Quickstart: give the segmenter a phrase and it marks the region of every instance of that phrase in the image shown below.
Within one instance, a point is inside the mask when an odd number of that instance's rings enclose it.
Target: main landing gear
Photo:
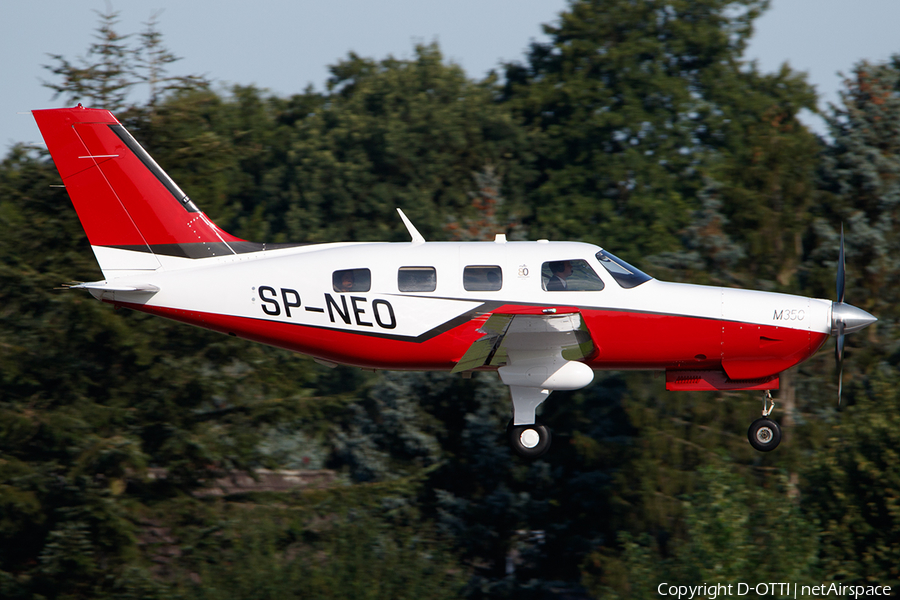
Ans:
[[[507,429],[508,438],[513,451],[521,457],[529,459],[535,459],[546,453],[550,446],[552,437],[550,429],[536,420],[535,413],[536,408],[549,396],[551,390],[518,386],[510,386],[513,409],[513,418],[509,423]]]
[[[762,417],[753,421],[748,431],[748,439],[751,445],[758,451],[767,452],[774,450],[780,443],[782,435],[781,429],[778,423],[768,418],[768,417],[774,409],[775,404],[770,391],[766,390],[763,397],[763,406]]]
[[[535,459],[543,455],[550,447],[552,436],[549,428],[539,422],[528,425],[514,425],[511,419],[507,428],[507,432],[510,444],[515,453],[524,458]]]

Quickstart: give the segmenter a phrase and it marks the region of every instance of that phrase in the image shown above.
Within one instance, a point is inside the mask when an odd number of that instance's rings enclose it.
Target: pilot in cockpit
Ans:
[[[568,288],[567,278],[572,274],[572,266],[570,261],[552,261],[549,265],[552,275],[548,281],[546,287],[547,291],[562,291]]]

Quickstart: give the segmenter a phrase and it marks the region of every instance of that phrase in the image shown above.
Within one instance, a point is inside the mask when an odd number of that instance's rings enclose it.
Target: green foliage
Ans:
[[[153,107],[158,103],[163,95],[174,90],[190,89],[199,85],[204,85],[204,79],[197,76],[169,76],[167,66],[181,59],[173,54],[164,46],[162,32],[158,29],[161,10],[152,14],[148,21],[144,24],[146,29],[140,33],[140,46],[132,51],[133,57],[132,74],[136,80],[147,85],[149,89],[148,106]]]
[[[673,544],[664,554],[650,535],[644,534],[636,540],[627,533],[620,536],[623,554],[609,561],[599,554],[590,556],[586,564],[588,588],[598,594],[606,590],[612,597],[631,598],[658,598],[657,585],[668,581],[671,585],[736,584],[763,572],[767,581],[791,582],[819,581],[818,560],[818,539],[815,527],[802,513],[790,493],[791,488],[785,476],[773,478],[774,488],[767,488],[734,472],[730,464],[719,462],[710,464],[699,471],[696,491],[684,499],[686,538]],[[790,544],[783,544],[781,540],[790,540]],[[757,597],[752,592],[745,597]]]
[[[78,66],[74,65],[61,55],[49,55],[58,64],[43,66],[57,76],[62,77],[62,83],[45,82],[45,86],[56,91],[55,97],[65,95],[65,103],[73,103],[85,99],[90,105],[115,111],[121,110],[125,105],[128,89],[133,84],[129,79],[129,50],[126,43],[127,36],[120,35],[115,29],[118,22],[118,13],[108,8],[106,12],[98,13],[100,21],[94,36],[96,42],[89,47],[86,57],[81,58]]]
[[[566,235],[608,246],[628,259],[678,249],[678,232],[689,224],[690,212],[699,208],[693,198],[701,188],[703,172],[728,133],[726,106],[720,106],[717,96],[722,75],[734,79],[739,69],[738,61],[753,19],[767,3],[754,0],[708,0],[689,2],[632,2],[625,0],[595,0],[573,3],[570,10],[563,13],[558,26],[544,26],[551,42],[533,45],[526,64],[508,64],[505,95],[524,122],[537,155],[535,169],[541,174],[530,200],[537,214],[531,229],[535,235],[557,239]]]
[[[224,469],[248,468],[266,459],[257,447],[266,426],[290,413],[296,428],[305,419],[320,419],[329,402],[304,409],[310,392],[294,386],[315,381],[316,373],[306,360],[132,313],[119,312],[78,294],[53,288],[72,278],[98,280],[97,270],[77,220],[61,190],[49,186],[59,181],[47,159],[18,147],[0,164],[0,215],[6,235],[0,240],[3,319],[0,324],[0,375],[4,391],[0,403],[0,471],[4,472],[0,510],[0,560],[8,595],[38,593],[51,597],[66,593],[91,597],[109,574],[127,568],[136,552],[131,510],[135,498],[197,487],[203,478]],[[169,476],[164,484],[146,487],[147,466],[167,470]],[[310,446],[322,436],[310,427]],[[283,372],[295,372],[294,381],[284,381]]]
[[[831,429],[826,447],[815,456],[805,473],[808,480],[807,488],[816,492],[804,497],[804,503],[821,521],[824,571],[837,580],[849,583],[889,585],[896,586],[900,581],[900,470],[900,392],[896,370],[883,367],[870,380],[868,393],[858,395],[857,403],[842,414],[841,422]]]
[[[702,205],[693,212],[693,222],[681,231],[683,250],[668,252],[649,258],[650,262],[675,271],[676,276],[685,273],[690,281],[760,287],[795,293],[799,291],[805,255],[802,240],[811,225],[810,211],[815,204],[814,171],[819,145],[815,137],[796,118],[801,108],[815,109],[815,95],[802,76],[791,71],[785,66],[777,74],[761,75],[754,66],[737,69],[715,65],[715,85],[709,88],[709,95],[719,109],[718,133],[709,139],[717,151],[705,161],[703,185],[696,194]]]
[[[869,332],[870,336],[878,335],[883,356],[897,353],[898,289],[900,225],[896,208],[900,205],[900,64],[899,54],[885,64],[860,63],[846,82],[841,105],[834,107],[827,119],[834,141],[824,152],[819,168],[822,188],[830,195],[829,201],[823,205],[816,229],[814,257],[834,260],[839,222],[844,223],[847,242],[847,289],[855,304],[880,316],[877,328]]]
[[[433,536],[428,530],[395,523],[366,509],[327,514],[306,522],[294,516],[266,517],[265,510],[233,515],[229,521],[219,524],[216,540],[220,550],[216,557],[203,556],[196,572],[198,585],[185,586],[186,596],[197,598],[262,599],[317,598],[413,599],[424,598],[458,598],[464,579],[449,554],[431,540]],[[195,562],[189,555],[186,562]]]
[[[653,598],[661,581],[741,580],[761,570],[772,580],[898,583],[897,330],[897,138],[899,61],[858,65],[829,121],[833,140],[816,140],[795,118],[816,102],[806,80],[786,67],[767,75],[740,58],[763,0],[578,0],[504,77],[472,81],[434,45],[418,46],[410,60],[363,58],[352,53],[332,67],[328,87],[279,98],[244,85],[218,90],[199,78],[169,76],[176,57],[166,50],[154,15],[138,37],[118,35],[116,12],[101,13],[96,42],[77,63],[54,55],[52,88],[66,99],[109,107],[198,205],[226,230],[255,241],[406,240],[393,208],[402,207],[428,239],[489,238],[495,234],[595,241],[665,277],[829,296],[833,288],[838,227],[847,224],[848,299],[882,319],[867,334],[849,337],[843,411],[835,413],[832,362],[824,353],[781,379],[786,440],[776,452],[763,456],[749,449],[743,432],[759,406],[745,394],[664,393],[662,381],[640,374],[607,374],[582,391],[554,394],[541,410],[555,437],[551,453],[532,464],[513,458],[507,445],[508,391],[493,374],[371,373],[341,367],[331,371],[294,355],[110,307],[76,292],[53,289],[65,281],[101,278],[83,233],[46,153],[18,145],[0,162],[0,597],[6,598],[554,597],[563,594]],[[333,473],[325,489],[198,499],[216,479],[260,468]],[[146,103],[128,102],[140,84],[151,91]]]
[[[719,103],[728,107],[724,112],[727,118],[721,162],[710,171],[718,187],[712,194],[721,200],[726,226],[722,229],[745,251],[739,265],[742,275],[738,277],[733,269],[730,276],[745,285],[760,285],[791,293],[799,293],[801,281],[799,275],[804,257],[802,238],[810,226],[810,210],[815,204],[814,177],[815,159],[819,149],[818,141],[797,119],[797,113],[803,108],[815,110],[815,94],[803,76],[793,72],[785,65],[777,74],[759,74],[755,67],[735,73],[715,88]]]
[[[351,55],[333,68],[329,84],[329,101],[305,119],[297,121],[284,167],[274,174],[289,237],[296,241],[375,240],[408,240],[393,209],[401,207],[427,239],[445,239],[446,214],[467,214],[473,174],[491,164],[501,172],[510,191],[508,208],[515,209],[524,179],[522,157],[526,154],[521,133],[506,110],[492,102],[492,82],[472,83],[458,66],[445,64],[436,46],[417,46],[414,59],[403,61],[390,58],[377,62]]]
[[[475,190],[468,193],[472,206],[476,211],[474,216],[466,216],[460,220],[450,216],[445,228],[453,241],[492,241],[498,233],[504,233],[509,239],[516,240],[524,239],[524,229],[519,221],[519,215],[504,210],[505,200],[502,195],[502,178],[493,165],[486,165],[482,171],[474,173]],[[502,217],[504,211],[506,219],[504,224]]]
[[[86,56],[79,58],[76,65],[60,54],[49,54],[55,64],[43,66],[62,81],[43,81],[44,86],[55,91],[54,98],[63,96],[66,104],[82,103],[93,107],[118,112],[131,106],[128,100],[136,85],[145,84],[149,87],[149,108],[153,107],[162,96],[174,90],[185,89],[205,85],[205,79],[195,76],[169,76],[167,65],[180,60],[164,47],[158,25],[159,12],[152,15],[139,36],[139,44],[136,48],[129,44],[130,35],[121,35],[117,30],[120,15],[108,5],[105,12],[95,11],[99,19],[99,24],[94,33],[95,42],[89,46]]]

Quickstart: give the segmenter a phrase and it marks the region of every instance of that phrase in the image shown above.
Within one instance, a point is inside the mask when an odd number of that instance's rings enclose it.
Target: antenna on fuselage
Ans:
[[[414,243],[425,243],[426,240],[424,238],[407,217],[400,208],[396,209],[400,216],[403,222],[411,236],[411,241]]]

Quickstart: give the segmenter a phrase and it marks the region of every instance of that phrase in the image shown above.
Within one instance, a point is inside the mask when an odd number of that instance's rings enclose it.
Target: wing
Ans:
[[[520,357],[559,356],[568,361],[575,361],[587,358],[595,352],[595,343],[578,309],[564,308],[543,308],[540,312],[512,313],[494,312],[479,330],[484,336],[472,343],[452,371],[454,373],[473,370],[485,366],[503,366]]]

